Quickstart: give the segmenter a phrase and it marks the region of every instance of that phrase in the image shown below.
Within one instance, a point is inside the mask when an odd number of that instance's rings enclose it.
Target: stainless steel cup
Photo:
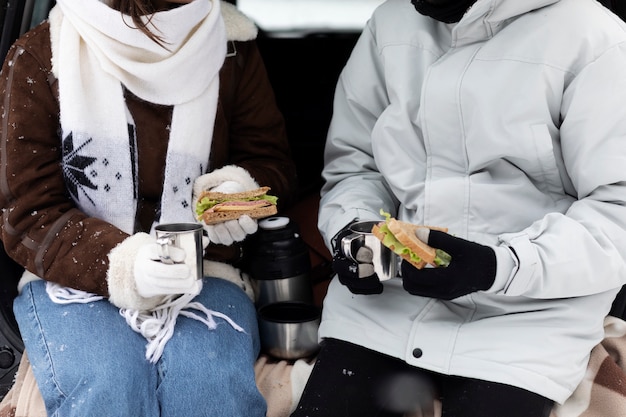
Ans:
[[[276,358],[290,360],[310,357],[319,350],[318,337],[318,330],[320,323],[321,309],[314,305],[309,303],[283,301],[266,305],[258,309],[258,317],[261,346],[262,351]]]
[[[197,280],[203,278],[203,264],[202,225],[197,223],[170,223],[157,225],[155,229],[156,236],[160,251],[159,255],[161,262],[170,264],[175,263],[184,263],[188,265],[192,273]],[[184,260],[180,261],[175,260],[171,253],[171,247],[176,247],[184,250],[185,254]]]
[[[358,249],[364,246],[368,248],[372,251],[373,257],[372,262],[374,267],[374,271],[381,282],[396,277],[398,266],[398,256],[394,253],[390,249],[383,245],[381,241],[373,235],[371,231],[373,226],[381,222],[379,221],[363,221],[357,222],[351,225],[350,230],[353,233],[344,237],[341,242],[343,252],[349,258],[357,262],[356,256]]]

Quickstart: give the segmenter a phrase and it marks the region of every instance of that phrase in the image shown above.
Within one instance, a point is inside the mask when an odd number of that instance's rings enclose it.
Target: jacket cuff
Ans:
[[[203,272],[206,277],[220,278],[233,283],[239,287],[246,293],[253,303],[256,302],[256,294],[250,278],[247,274],[243,272],[231,265],[226,263],[211,261],[205,259],[203,264],[204,270]]]
[[[501,293],[506,291],[518,270],[519,266],[519,261],[515,253],[511,247],[504,245],[502,246],[492,247],[496,255],[496,276],[493,285],[485,292],[492,293]]]
[[[140,248],[144,245],[154,242],[154,238],[145,233],[137,233],[127,238],[110,251],[108,256],[109,260],[109,268],[107,272],[107,279],[110,302],[116,306],[122,308],[143,311],[147,311],[152,309],[162,303],[163,297],[159,296],[145,298],[139,295],[135,284],[134,267],[136,256]]]

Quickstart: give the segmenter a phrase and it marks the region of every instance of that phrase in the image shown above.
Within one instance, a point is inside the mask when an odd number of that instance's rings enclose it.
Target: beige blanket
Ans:
[[[557,405],[550,417],[626,417],[626,322],[609,316],[605,322],[606,338],[591,352],[591,357],[585,377],[571,397],[563,405]],[[262,355],[255,364],[255,372],[258,386],[268,403],[267,417],[287,417],[294,410],[312,368],[313,361],[299,360],[295,362],[277,361]],[[0,417],[46,417],[46,413],[29,364],[27,356],[23,355],[14,386],[0,403]],[[433,409],[415,413],[415,417],[440,417],[440,405],[435,403]]]

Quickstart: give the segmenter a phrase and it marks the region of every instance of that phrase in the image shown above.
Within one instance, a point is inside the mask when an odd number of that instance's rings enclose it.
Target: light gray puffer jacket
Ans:
[[[329,289],[319,336],[349,340],[433,371],[495,381],[525,388],[562,403],[583,377],[590,349],[603,338],[603,320],[617,291],[626,281],[626,25],[593,0],[478,0],[458,24],[446,25],[419,15],[408,0],[388,0],[377,9],[364,31],[338,83],[332,124],[328,138],[319,224],[326,241],[353,219],[377,219],[381,208],[408,222],[448,227],[451,234],[494,247],[498,261],[497,280],[488,291],[474,293],[448,302],[413,296],[403,290],[400,278],[387,281],[382,295],[356,296],[334,280]]]

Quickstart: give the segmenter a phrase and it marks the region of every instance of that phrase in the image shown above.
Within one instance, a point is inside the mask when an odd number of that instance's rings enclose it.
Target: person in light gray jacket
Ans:
[[[387,0],[373,13],[337,83],[332,123],[328,132],[319,226],[334,255],[333,264],[338,275],[329,286],[319,333],[323,348],[294,416],[394,416],[415,411],[422,394],[430,389],[441,402],[443,415],[457,417],[548,416],[555,403],[563,403],[583,378],[591,349],[603,339],[603,322],[626,276],[626,27],[620,19],[594,0]],[[402,261],[400,277],[381,282],[361,264],[350,263],[336,243],[354,220],[381,220],[380,209],[405,222],[448,227],[450,234],[431,232],[428,243],[452,254],[452,263],[446,268],[417,270]]]

